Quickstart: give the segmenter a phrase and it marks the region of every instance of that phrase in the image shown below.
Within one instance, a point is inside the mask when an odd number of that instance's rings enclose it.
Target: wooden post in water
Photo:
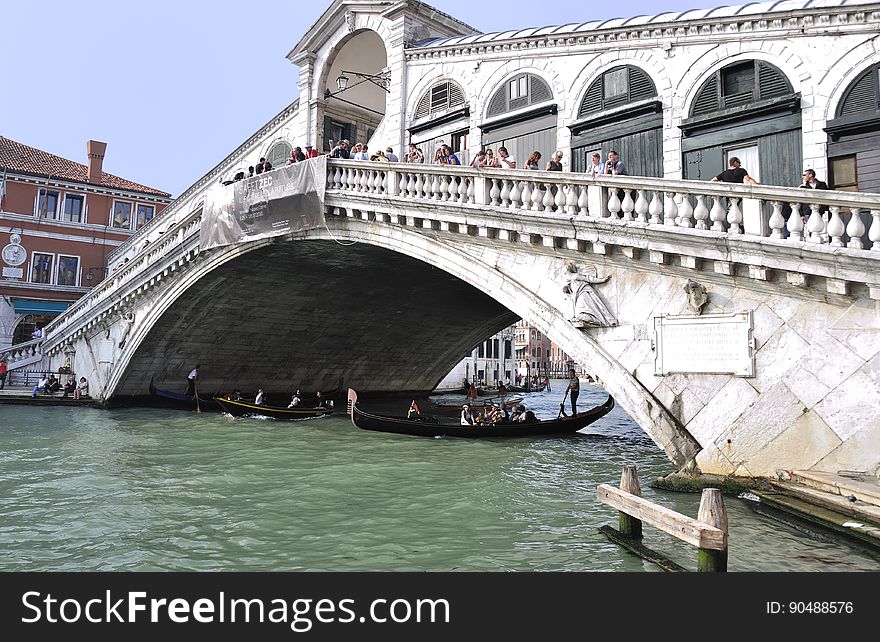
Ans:
[[[720,489],[703,489],[698,514],[699,521],[720,529],[724,534],[725,546],[723,550],[712,550],[698,547],[698,572],[726,572],[728,557],[727,539],[728,529],[728,520]]]
[[[637,540],[641,540],[643,536],[642,531],[642,521],[630,515],[623,511],[619,511],[619,531],[623,534]],[[621,490],[636,496],[641,496],[641,490],[636,466],[632,465],[627,465],[623,467],[620,485]]]

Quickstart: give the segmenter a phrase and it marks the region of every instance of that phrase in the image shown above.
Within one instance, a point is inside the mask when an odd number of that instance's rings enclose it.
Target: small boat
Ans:
[[[322,407],[309,407],[299,406],[292,408],[257,405],[252,402],[231,400],[217,397],[213,399],[223,411],[235,417],[252,416],[264,416],[281,420],[299,420],[327,416],[333,412],[332,408]]]
[[[542,392],[546,388],[545,384],[537,384],[533,385],[520,386],[512,385],[507,387],[509,392],[519,393],[528,392]]]
[[[582,413],[550,420],[540,420],[532,422],[517,422],[488,425],[465,426],[457,424],[441,424],[436,418],[422,415],[412,419],[378,415],[367,412],[358,407],[357,393],[350,388],[348,394],[349,414],[353,423],[356,427],[366,430],[430,437],[446,436],[471,438],[484,437],[523,437],[556,435],[573,433],[601,418],[613,409],[615,402],[611,396],[602,404]]]
[[[151,396],[155,397],[158,403],[164,406],[188,410],[195,410],[197,407],[195,396],[178,393],[167,390],[156,388],[152,377],[149,386],[149,391]],[[212,398],[199,396],[198,401],[198,409],[202,410],[206,409],[215,410],[219,408]]]

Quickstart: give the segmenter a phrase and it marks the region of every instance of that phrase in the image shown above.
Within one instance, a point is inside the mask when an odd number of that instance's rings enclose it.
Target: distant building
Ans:
[[[515,343],[517,370],[523,377],[537,375],[541,377],[549,376],[550,372],[551,343],[549,338],[536,328],[521,320],[515,326]]]
[[[549,369],[551,377],[564,378],[568,376],[569,371],[573,368],[578,369],[577,365],[570,356],[555,343],[551,341],[550,348],[550,358]]]
[[[0,349],[29,340],[35,328],[42,327],[106,276],[107,255],[155,217],[171,202],[170,194],[103,172],[102,168],[106,143],[91,140],[87,143],[88,165],[78,163],[0,136],[0,247],[2,254],[0,291]]]
[[[514,359],[514,342],[515,326],[510,326],[486,339],[473,349],[469,355],[462,359],[438,385],[437,390],[457,388],[461,387],[464,379],[477,383],[481,382],[485,385],[495,387],[499,381],[509,380],[513,383],[517,372],[517,365]]]

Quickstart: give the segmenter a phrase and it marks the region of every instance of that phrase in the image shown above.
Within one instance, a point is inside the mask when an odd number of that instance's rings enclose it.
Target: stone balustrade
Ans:
[[[9,371],[25,367],[39,361],[42,351],[42,345],[43,339],[39,338],[20,343],[0,351],[0,355],[6,355]]]
[[[399,197],[412,201],[451,203],[586,220],[603,220],[624,225],[677,227],[726,233],[731,236],[759,237],[880,251],[880,195],[754,185],[746,185],[636,177],[511,170],[493,170],[410,164],[385,165],[360,161],[331,161],[328,170],[328,189],[344,193]]]

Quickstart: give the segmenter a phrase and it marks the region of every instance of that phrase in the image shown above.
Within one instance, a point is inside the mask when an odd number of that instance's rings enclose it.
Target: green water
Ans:
[[[618,482],[623,464],[637,464],[646,497],[695,517],[700,496],[654,491],[646,486],[651,478],[672,472],[672,465],[643,432],[619,409],[581,433],[567,438],[478,441],[420,438],[359,431],[342,415],[296,423],[232,418],[218,414],[134,408],[113,410],[0,405],[0,571],[144,570],[396,570],[441,571],[452,570],[657,570],[607,541],[596,529],[603,524],[616,524],[616,511],[595,501],[597,483]],[[839,543],[816,540],[755,512],[750,501],[725,497],[730,517],[730,571],[879,570],[877,560]],[[646,526],[646,542],[690,569],[696,566],[695,549]],[[559,392],[530,394],[526,402],[542,416],[555,416],[563,393]],[[597,387],[582,392],[579,406],[595,405],[605,398]]]

